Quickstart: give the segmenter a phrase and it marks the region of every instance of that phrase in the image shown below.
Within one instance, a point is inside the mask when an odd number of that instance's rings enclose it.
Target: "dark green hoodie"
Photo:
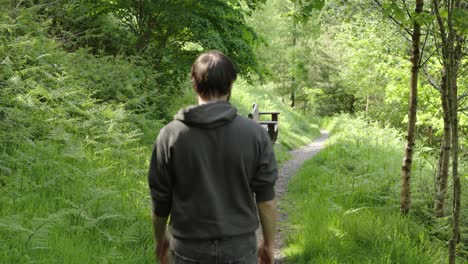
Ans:
[[[167,216],[171,213],[170,230],[174,236],[181,239],[212,239],[240,235],[255,231],[259,226],[255,203],[272,200],[274,196],[274,184],[277,178],[277,166],[270,139],[265,129],[253,121],[237,114],[237,109],[227,102],[216,102],[197,106],[192,106],[180,111],[171,122],[160,131],[154,147],[150,164],[149,181],[154,213],[159,216]]]

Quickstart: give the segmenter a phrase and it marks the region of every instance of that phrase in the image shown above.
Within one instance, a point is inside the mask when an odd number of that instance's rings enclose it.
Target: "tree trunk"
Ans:
[[[435,213],[435,217],[443,217],[444,215],[445,200],[446,194],[448,176],[450,159],[451,139],[451,129],[450,110],[448,104],[448,97],[447,76],[445,70],[442,77],[442,81],[440,86],[441,90],[441,102],[443,113],[444,127],[443,136],[441,144],[439,158],[436,185]]]
[[[452,131],[452,147],[451,151],[452,157],[452,168],[453,190],[452,226],[452,237],[449,243],[449,264],[455,264],[456,252],[457,245],[460,241],[460,218],[461,196],[461,184],[458,170],[459,152],[459,141],[458,118],[458,86],[457,82],[459,69],[459,65],[463,55],[463,53],[461,49],[463,41],[463,37],[456,34],[452,22],[453,9],[455,8],[454,2],[449,2],[451,6],[448,13],[449,39],[451,46],[451,51],[449,54],[449,65],[451,69],[449,92],[449,102],[451,118]]]
[[[369,95],[366,95],[366,101],[365,112],[365,116],[368,116],[370,100],[369,99]]]
[[[458,90],[457,81],[460,62],[463,56],[462,45],[464,41],[462,36],[458,35],[453,24],[453,13],[455,9],[467,8],[464,5],[462,8],[461,1],[448,0],[444,2],[447,10],[446,26],[439,10],[439,1],[433,0],[433,5],[439,28],[442,41],[443,65],[446,76],[448,105],[451,128],[451,144],[453,191],[452,226],[452,237],[449,242],[449,263],[454,264],[456,259],[456,251],[457,245],[460,241],[460,211],[461,201],[460,203],[461,189],[460,178],[458,172],[459,138],[458,133]]]
[[[410,186],[412,162],[414,152],[415,140],[416,115],[417,109],[417,91],[418,77],[420,65],[420,53],[419,48],[421,32],[421,28],[419,23],[416,19],[413,26],[412,43],[412,56],[411,60],[412,64],[411,73],[410,91],[409,106],[408,118],[407,141],[405,150],[405,154],[402,165],[401,184],[401,203],[400,212],[405,215],[409,212],[411,204],[411,190]],[[416,6],[415,10],[416,14],[422,13],[423,7],[423,0],[416,0]]]
[[[296,82],[294,74],[292,74],[291,90],[290,97],[291,102],[290,107],[293,108],[295,107],[295,103],[296,97],[295,99]],[[293,47],[295,48],[297,44],[297,25],[296,18],[293,18],[293,27],[292,38],[293,36],[292,43]],[[293,5],[293,11],[296,12],[296,2],[294,2]],[[294,59],[293,63],[295,63],[296,58],[297,54],[294,54]]]
[[[461,186],[460,179],[458,171],[458,158],[459,148],[458,125],[458,114],[457,91],[457,85],[455,81],[452,90],[453,94],[451,96],[451,112],[452,134],[452,167],[453,189],[453,204],[452,233],[452,237],[449,244],[449,263],[451,264],[455,263],[456,251],[456,246],[460,240],[460,209],[461,203],[460,199],[461,195]]]
[[[429,146],[432,146],[433,140],[433,128],[434,127],[430,126],[428,128],[428,142]]]
[[[295,94],[294,87],[292,91],[291,90],[290,98],[291,102],[290,107],[294,108],[295,106]]]

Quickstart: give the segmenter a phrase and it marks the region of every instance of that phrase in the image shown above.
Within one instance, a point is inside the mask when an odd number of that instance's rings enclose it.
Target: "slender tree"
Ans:
[[[295,0],[293,3],[293,13],[294,11],[293,17],[293,21],[292,44],[295,49],[297,45],[297,20],[298,20],[296,12],[298,12],[297,9],[297,3]],[[297,85],[295,76],[292,76],[291,87],[292,85],[291,90],[290,97],[291,103],[290,105],[292,108],[295,107],[296,97],[296,87]]]
[[[401,184],[401,205],[400,210],[402,214],[406,214],[409,212],[411,203],[411,191],[410,184],[415,141],[415,131],[416,123],[418,82],[418,78],[420,66],[420,46],[421,26],[418,17],[423,12],[423,0],[416,0],[415,17],[413,24],[412,41],[412,54],[411,61],[412,65],[411,72],[410,90],[408,118],[407,139],[405,150],[405,154],[402,165]]]
[[[462,5],[462,1],[458,0],[448,0],[444,1],[447,15],[445,19],[442,17],[438,0],[433,0],[433,6],[439,29],[442,51],[442,62],[444,74],[444,78],[446,85],[446,99],[447,107],[451,128],[450,132],[451,136],[451,148],[453,191],[452,224],[452,236],[449,242],[449,263],[455,263],[456,257],[456,251],[457,245],[460,241],[460,228],[461,184],[458,170],[459,154],[459,139],[458,116],[458,84],[457,84],[460,62],[463,56],[462,47],[464,43],[464,38],[456,29],[454,23],[455,11],[460,11],[467,8]]]
[[[449,112],[449,100],[448,95],[447,78],[446,73],[444,70],[442,74],[441,83],[439,89],[441,96],[441,102],[443,114],[443,135],[440,148],[436,184],[435,212],[435,217],[440,217],[444,216],[445,198],[446,196],[449,167],[450,158],[451,140],[451,120]]]

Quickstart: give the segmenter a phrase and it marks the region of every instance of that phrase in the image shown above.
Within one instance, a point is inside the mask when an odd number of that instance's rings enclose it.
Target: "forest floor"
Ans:
[[[275,259],[277,264],[283,264],[287,263],[284,254],[281,252],[286,245],[286,241],[290,230],[286,223],[288,215],[285,213],[286,209],[282,199],[287,190],[289,180],[300,168],[305,161],[311,158],[325,147],[325,143],[329,136],[329,131],[321,130],[321,136],[309,144],[303,147],[289,152],[291,154],[291,158],[283,164],[279,171],[278,179],[276,183],[276,191],[278,206],[277,226]],[[261,241],[261,230],[259,229],[257,233],[257,240]]]

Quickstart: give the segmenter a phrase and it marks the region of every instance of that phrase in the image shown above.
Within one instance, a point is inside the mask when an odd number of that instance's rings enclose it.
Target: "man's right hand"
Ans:
[[[166,236],[162,241],[157,242],[156,249],[156,256],[160,264],[169,264],[169,238],[168,240]]]
[[[259,256],[258,263],[261,264],[274,264],[275,260],[274,253],[274,248],[271,248],[267,247],[263,244],[259,247],[258,252],[258,258]]]
[[[262,228],[264,241],[260,247],[258,251],[259,259],[259,264],[274,264],[274,257],[276,225],[276,200],[274,199],[270,201],[262,202],[257,203],[257,206]]]
[[[154,238],[156,243],[155,250],[156,258],[160,264],[169,264],[169,247],[170,235],[166,231],[167,221],[168,217],[160,217],[153,213],[152,216],[152,221],[154,232]]]

